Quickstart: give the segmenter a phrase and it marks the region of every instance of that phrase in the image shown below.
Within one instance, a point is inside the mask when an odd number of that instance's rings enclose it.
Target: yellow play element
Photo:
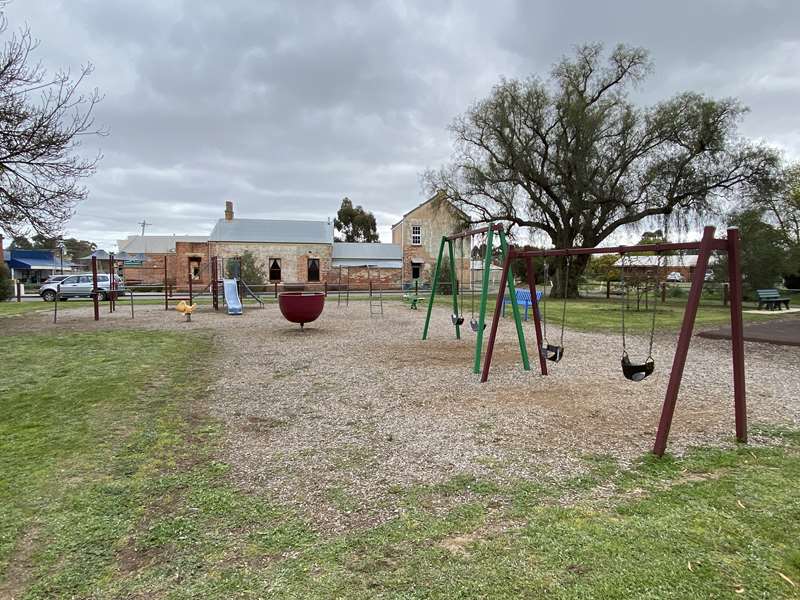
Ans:
[[[181,300],[176,306],[176,310],[181,313],[185,315],[187,321],[191,321],[191,316],[197,306],[197,304],[188,305],[185,301]]]

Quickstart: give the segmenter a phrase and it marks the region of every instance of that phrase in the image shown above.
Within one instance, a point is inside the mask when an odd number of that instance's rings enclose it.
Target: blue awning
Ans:
[[[52,260],[41,258],[21,257],[13,257],[5,260],[6,263],[9,268],[20,270],[55,270],[60,269],[62,264],[59,259]],[[72,269],[74,265],[71,261],[65,260],[63,264],[64,269]]]

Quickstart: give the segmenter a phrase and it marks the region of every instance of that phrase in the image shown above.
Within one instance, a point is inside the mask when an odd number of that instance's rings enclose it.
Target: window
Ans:
[[[108,276],[106,275],[98,275],[98,282],[108,282],[109,280]]]
[[[269,281],[281,281],[281,260],[277,258],[269,258]]]
[[[412,279],[419,279],[420,275],[420,269],[421,265],[418,263],[412,263]]]
[[[75,284],[79,282],[79,277],[75,276],[71,276],[66,278],[61,281],[61,283],[67,285],[71,284]]]
[[[421,245],[422,236],[421,229],[421,225],[413,225],[411,229],[411,241],[412,245]]]
[[[308,273],[307,280],[310,282],[318,282],[320,279],[320,260],[317,258],[308,258]]]
[[[190,259],[190,272],[192,280],[200,280],[200,265],[201,259]]]
[[[78,283],[85,284],[89,284],[93,283],[93,277],[91,276],[80,276],[78,279]]]

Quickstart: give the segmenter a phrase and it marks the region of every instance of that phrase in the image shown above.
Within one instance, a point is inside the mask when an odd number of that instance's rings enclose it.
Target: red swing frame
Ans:
[[[516,259],[524,259],[529,273],[529,286],[533,304],[534,322],[541,375],[548,375],[546,360],[542,350],[542,331],[536,295],[536,285],[533,266],[533,257],[570,256],[593,254],[624,254],[632,252],[661,252],[681,250],[699,250],[698,256],[676,348],[653,450],[654,455],[662,456],[665,451],[681,383],[710,255],[714,251],[723,251],[728,253],[728,272],[730,292],[731,342],[732,347],[735,427],[737,441],[743,443],[747,442],[747,425],[745,388],[741,266],[739,233],[737,228],[728,228],[726,238],[715,238],[715,227],[706,226],[700,241],[694,242],[587,248],[568,248],[545,250],[521,250],[509,249],[504,262],[499,289],[503,290],[507,284],[511,262]],[[480,382],[488,381],[502,306],[503,294],[499,293],[497,298]]]

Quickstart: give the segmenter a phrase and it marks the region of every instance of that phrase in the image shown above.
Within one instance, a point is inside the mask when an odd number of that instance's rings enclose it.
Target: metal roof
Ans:
[[[120,252],[126,252],[136,254],[146,253],[159,254],[174,252],[176,242],[204,242],[208,241],[208,236],[180,235],[169,235],[165,236],[159,235],[144,236],[138,235],[130,235],[124,240],[118,240],[117,245]]]
[[[231,220],[219,219],[209,237],[209,241],[220,242],[254,242],[277,243],[302,243],[331,244],[333,240],[333,223],[320,221],[248,219],[235,219]]]
[[[401,269],[403,265],[402,260],[384,259],[374,259],[366,262],[362,259],[337,259],[333,258],[332,265],[334,268],[343,267],[360,267],[365,268],[368,266],[371,268],[382,268]]]
[[[401,246],[397,244],[379,243],[359,243],[333,242],[332,258],[335,260],[340,259],[358,259],[363,264],[376,260],[402,260],[403,255]]]

